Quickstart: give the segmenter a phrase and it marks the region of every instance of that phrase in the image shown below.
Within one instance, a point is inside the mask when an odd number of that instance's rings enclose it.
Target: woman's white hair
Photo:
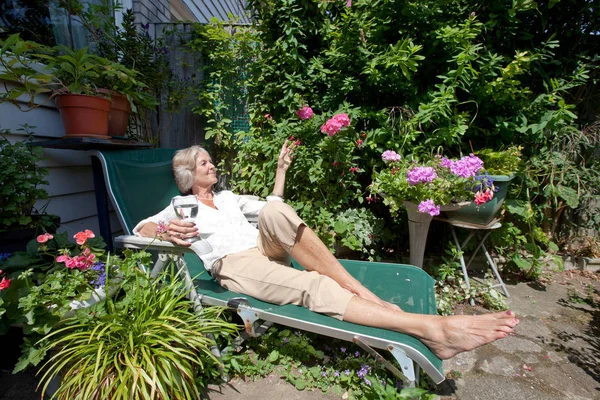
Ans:
[[[191,194],[191,190],[194,182],[194,174],[196,166],[196,159],[199,153],[204,153],[209,154],[207,150],[198,145],[193,145],[193,146],[183,149],[177,151],[173,158],[172,165],[176,183],[179,190],[183,195]]]

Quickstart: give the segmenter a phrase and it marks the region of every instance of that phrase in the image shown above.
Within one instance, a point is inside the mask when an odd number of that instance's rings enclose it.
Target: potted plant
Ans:
[[[0,78],[13,84],[0,98],[14,103],[21,109],[19,98],[23,95],[29,95],[28,109],[36,107],[35,97],[40,94],[50,94],[50,99],[54,99],[62,119],[66,136],[108,138],[108,118],[111,102],[99,92],[95,82],[99,79],[101,66],[109,62],[88,53],[87,48],[75,51],[63,46],[51,48],[29,41],[24,41],[16,34],[11,36],[4,42],[0,42],[0,64],[3,69]]]
[[[21,371],[31,364],[36,365],[44,356],[35,344],[39,338],[48,333],[63,319],[73,314],[73,310],[90,306],[106,297],[106,286],[107,276],[113,278],[117,275],[121,261],[118,257],[111,256],[104,251],[105,244],[101,238],[96,238],[92,231],[86,230],[74,235],[76,243],[71,242],[65,233],[53,234],[45,233],[30,242],[25,252],[15,252],[2,263],[3,282],[7,282],[0,293],[0,301],[4,311],[0,317],[0,334],[5,333],[9,326],[21,326],[26,339],[21,358],[15,367],[15,372]],[[107,290],[111,294],[115,290]]]
[[[447,211],[446,216],[450,219],[478,225],[487,225],[493,220],[500,209],[506,197],[510,183],[515,177],[517,172],[521,166],[521,149],[516,146],[511,146],[504,150],[496,151],[489,149],[484,149],[477,152],[478,157],[482,159],[484,163],[486,171],[484,175],[480,175],[475,179],[485,179],[482,185],[493,186],[494,190],[493,197],[485,202],[478,202],[477,198],[472,203],[465,207],[452,211]]]
[[[392,213],[397,212],[403,206],[408,212],[411,264],[421,267],[423,262],[424,250],[429,227],[432,218],[442,212],[456,210],[469,205],[472,200],[479,206],[488,202],[494,197],[495,189],[494,183],[484,172],[484,163],[480,158],[472,154],[456,160],[449,159],[437,153],[423,162],[416,159],[404,159],[394,151],[388,150],[381,155],[386,167],[374,174],[371,192],[384,198],[384,203],[389,206]]]
[[[109,118],[108,135],[115,137],[121,137],[126,136],[130,114],[137,111],[138,106],[149,108],[159,104],[147,91],[147,86],[138,78],[139,72],[103,58],[96,57],[104,62],[100,75],[98,86],[101,87],[100,92],[110,97],[111,103]]]
[[[62,326],[44,338],[44,351],[52,355],[40,370],[42,395],[47,394],[50,382],[60,380],[58,391],[50,394],[53,399],[164,398],[199,399],[203,379],[210,377],[215,378],[220,372],[220,362],[211,352],[211,347],[217,345],[213,337],[228,338],[237,331],[237,325],[222,318],[223,307],[205,307],[195,311],[194,303],[186,299],[187,290],[181,275],[173,268],[167,268],[156,280],[138,268],[137,262],[149,262],[149,253],[127,253],[121,267],[126,278],[119,284],[119,293],[123,293],[122,297],[110,298],[83,312],[77,312],[75,316],[64,321]]]
[[[42,148],[28,145],[33,139],[32,126],[25,125],[18,130],[24,131],[29,138],[25,141],[11,143],[6,136],[11,132],[7,130],[0,130],[0,181],[3,185],[0,189],[0,253],[12,252],[25,249],[26,244],[40,231],[47,231],[54,232],[60,220],[57,216],[45,214],[45,207],[38,210],[35,206],[36,201],[47,199],[49,194],[40,186],[48,183],[45,179],[48,173],[47,169],[38,167],[37,162],[41,160],[43,156]]]

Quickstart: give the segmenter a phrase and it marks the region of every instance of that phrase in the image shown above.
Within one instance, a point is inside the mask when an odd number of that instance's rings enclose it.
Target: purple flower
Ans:
[[[427,213],[432,216],[436,216],[440,214],[440,206],[436,206],[433,200],[432,199],[428,199],[423,201],[418,205],[418,211],[422,213]]]
[[[356,351],[355,353],[355,357],[359,357],[360,355],[359,351]]]
[[[344,353],[346,352],[346,348],[345,347],[341,347],[340,350],[343,354]]]
[[[483,167],[483,161],[475,155],[471,154],[472,155],[462,157],[461,159],[456,161],[451,165],[450,169],[453,174],[460,177],[467,178],[474,177]]]
[[[401,156],[394,151],[392,150],[387,150],[382,153],[382,159],[387,162],[391,162],[398,161],[401,159]]]
[[[165,47],[167,46],[163,46],[162,48],[162,52],[165,54],[169,54],[169,52],[167,48]]]
[[[437,174],[434,168],[430,167],[416,167],[408,171],[407,176],[407,180],[409,184],[413,186],[417,184],[426,182],[431,183],[436,177],[437,179]]]
[[[328,376],[326,375],[328,374],[324,371],[320,374],[324,377]]]
[[[150,26],[150,23],[149,22],[145,24],[142,24],[142,26],[144,30],[148,30]]]
[[[364,380],[364,381],[367,386],[371,386],[371,383],[369,379],[365,377]]]
[[[369,372],[370,371],[370,367],[367,365],[363,364],[362,363],[361,368],[357,373],[357,376],[360,378],[364,378]]]
[[[340,376],[340,372],[339,371],[335,371],[334,374],[335,377],[339,377]]]
[[[441,157],[441,159],[440,166],[443,167],[450,169],[452,167],[453,163],[453,161],[445,157]]]
[[[345,375],[349,376],[351,373],[352,372],[348,369],[344,371]]]
[[[286,337],[282,340],[283,342],[283,343],[287,344],[289,341],[290,340]]]

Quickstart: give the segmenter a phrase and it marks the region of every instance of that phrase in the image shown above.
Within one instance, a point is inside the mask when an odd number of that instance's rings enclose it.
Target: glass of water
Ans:
[[[184,196],[174,197],[171,202],[173,208],[177,217],[183,221],[188,222],[193,222],[193,219],[197,216],[198,212],[198,203],[194,195],[190,195],[188,196]],[[184,239],[189,242],[193,242],[200,239],[198,237],[195,237]]]

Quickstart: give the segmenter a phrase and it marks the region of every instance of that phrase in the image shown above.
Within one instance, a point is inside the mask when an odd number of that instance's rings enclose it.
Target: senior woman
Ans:
[[[230,191],[213,192],[213,186],[217,181],[215,166],[208,152],[199,145],[177,151],[172,162],[177,185],[182,194],[195,196],[200,210],[192,223],[177,219],[173,209],[169,206],[159,213],[138,223],[134,230],[135,235],[154,237],[159,223],[168,224],[162,238],[182,246],[191,246],[186,239],[198,236],[211,244],[213,251],[202,257],[205,267],[224,288],[276,304],[296,304],[339,319],[359,324],[393,330],[417,337],[439,357],[445,359],[504,337],[512,332],[519,321],[511,311],[477,316],[452,316],[446,317],[405,313],[397,306],[381,300],[347,272],[315,234],[283,200],[286,173],[292,161],[294,147],[285,141],[279,154],[274,189],[267,201],[249,200]],[[289,267],[290,256],[306,267],[306,272]],[[246,216],[258,216],[258,230],[248,223]]]

